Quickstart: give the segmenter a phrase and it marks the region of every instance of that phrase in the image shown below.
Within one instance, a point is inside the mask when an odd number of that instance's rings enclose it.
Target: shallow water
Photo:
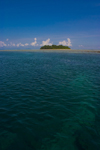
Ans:
[[[54,52],[53,53],[49,52],[48,53],[42,52],[0,52],[0,150],[100,150],[100,54],[86,54]]]

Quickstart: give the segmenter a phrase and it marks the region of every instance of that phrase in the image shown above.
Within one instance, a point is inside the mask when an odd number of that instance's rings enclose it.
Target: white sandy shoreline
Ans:
[[[56,50],[52,49],[43,49],[39,50],[0,50],[0,52],[61,52],[74,53],[100,53],[100,50],[79,50],[65,49],[54,49]]]

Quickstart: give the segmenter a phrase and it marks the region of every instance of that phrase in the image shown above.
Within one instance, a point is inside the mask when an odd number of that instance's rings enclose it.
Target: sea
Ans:
[[[5,52],[1,51],[0,54],[0,150],[100,150],[100,54],[94,53],[69,53],[60,51],[58,52],[50,52],[37,51],[39,52],[17,51]]]

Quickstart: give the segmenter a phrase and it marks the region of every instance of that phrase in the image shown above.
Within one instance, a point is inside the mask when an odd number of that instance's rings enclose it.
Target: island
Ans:
[[[70,49],[70,47],[61,45],[50,45],[52,46],[48,45],[45,45],[40,48],[41,49]]]

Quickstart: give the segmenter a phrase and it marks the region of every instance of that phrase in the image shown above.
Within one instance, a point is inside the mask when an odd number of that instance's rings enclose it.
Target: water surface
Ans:
[[[59,52],[60,53],[55,52],[51,53],[51,52],[46,53],[44,52],[0,52],[0,150],[100,150],[100,54],[86,54]]]

